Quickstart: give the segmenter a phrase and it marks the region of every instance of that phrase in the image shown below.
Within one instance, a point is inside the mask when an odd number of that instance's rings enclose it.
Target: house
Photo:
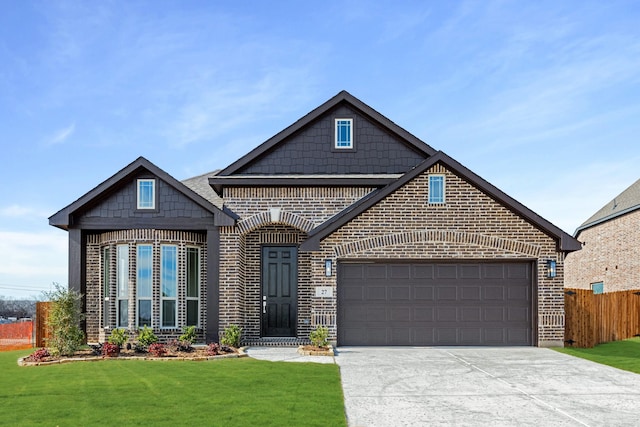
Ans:
[[[141,157],[50,218],[50,224],[69,231],[69,285],[84,294],[88,341],[103,341],[113,328],[151,326],[164,340],[177,336],[184,325],[197,325],[201,340],[214,341],[226,325],[242,325],[245,344],[300,344],[319,324],[329,327],[331,339],[342,345],[562,345],[564,329],[563,267],[566,254],[581,248],[579,242],[439,150],[435,150],[344,90],[224,169],[181,182]]]
[[[638,243],[640,239],[640,179],[608,203],[578,227],[574,234],[576,238],[584,244],[581,251],[573,253],[567,257],[565,284],[566,288],[585,289],[592,289],[594,293],[603,293],[619,291],[640,289],[640,247]]]

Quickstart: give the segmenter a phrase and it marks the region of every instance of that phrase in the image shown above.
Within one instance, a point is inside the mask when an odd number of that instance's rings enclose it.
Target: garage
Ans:
[[[487,346],[529,346],[534,344],[533,335],[533,266],[533,262],[453,262],[343,262],[338,265],[338,300],[337,337],[339,345],[438,346],[458,345]]]

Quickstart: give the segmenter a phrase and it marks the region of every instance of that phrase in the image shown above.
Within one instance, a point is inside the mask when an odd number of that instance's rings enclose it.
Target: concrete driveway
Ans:
[[[503,426],[640,426],[640,375],[619,370],[541,348],[483,348],[339,347],[336,359],[341,371],[347,416],[350,427],[371,426],[427,426],[438,425],[473,426],[480,425]]]

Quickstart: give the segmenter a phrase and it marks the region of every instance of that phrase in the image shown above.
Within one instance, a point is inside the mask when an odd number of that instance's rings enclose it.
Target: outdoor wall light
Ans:
[[[556,268],[556,261],[554,260],[548,260],[547,263],[547,277],[550,278],[555,278],[556,276],[557,271]]]
[[[330,277],[332,274],[332,260],[330,259],[326,259],[325,262],[325,275],[326,277]]]

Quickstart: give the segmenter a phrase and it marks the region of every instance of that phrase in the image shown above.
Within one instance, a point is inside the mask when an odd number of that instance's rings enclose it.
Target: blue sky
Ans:
[[[37,296],[56,282],[67,285],[67,233],[49,226],[47,219],[142,154],[179,180],[224,167],[344,89],[435,148],[443,151],[570,234],[588,217],[640,177],[640,3],[633,1],[520,1],[312,2],[114,1],[6,1],[0,21],[0,295],[15,297]]]

